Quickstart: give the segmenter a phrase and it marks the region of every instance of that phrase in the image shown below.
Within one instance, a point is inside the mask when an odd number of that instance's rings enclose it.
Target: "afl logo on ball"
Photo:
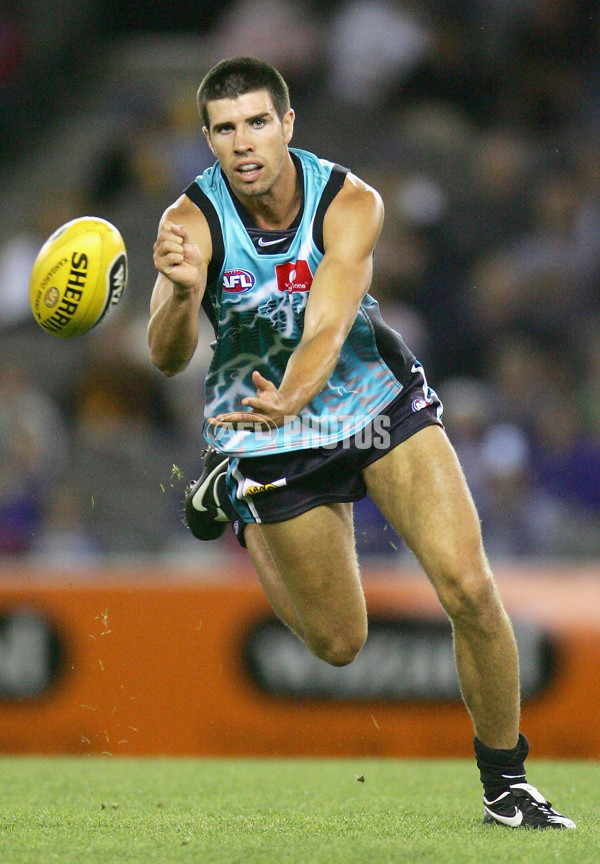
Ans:
[[[47,308],[52,308],[56,306],[60,298],[60,293],[57,287],[51,285],[45,292],[43,297],[43,301]]]
[[[249,271],[241,269],[234,269],[225,271],[223,278],[223,286],[224,290],[230,293],[245,293],[254,287],[256,280],[254,275]]]

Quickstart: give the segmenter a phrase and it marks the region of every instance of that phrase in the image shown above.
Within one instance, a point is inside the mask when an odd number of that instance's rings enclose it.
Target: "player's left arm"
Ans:
[[[244,398],[243,404],[267,416],[279,426],[286,421],[282,418],[295,416],[316,395],[321,392],[335,368],[344,342],[356,318],[361,303],[371,284],[373,264],[373,252],[383,224],[383,204],[378,193],[354,175],[349,173],[342,188],[327,210],[323,224],[324,256],[315,274],[305,312],[303,336],[298,346],[290,357],[285,373],[279,388],[255,371],[252,379],[257,389],[257,396]]]

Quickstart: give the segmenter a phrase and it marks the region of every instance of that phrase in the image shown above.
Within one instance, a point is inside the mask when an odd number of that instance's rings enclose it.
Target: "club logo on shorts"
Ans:
[[[434,400],[430,397],[422,398],[414,399],[411,406],[413,412],[417,412],[433,404]]]
[[[275,266],[278,286],[279,291],[286,292],[290,294],[296,292],[304,292],[309,291],[313,280],[313,275],[307,260],[299,260],[293,263],[291,262]]]
[[[256,280],[254,274],[249,271],[241,269],[226,270],[223,277],[223,289],[230,293],[245,293],[249,291],[254,287]]]

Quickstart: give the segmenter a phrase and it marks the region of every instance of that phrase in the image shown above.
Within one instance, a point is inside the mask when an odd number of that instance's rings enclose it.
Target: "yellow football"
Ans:
[[[35,319],[46,332],[62,337],[71,337],[85,333],[100,322],[118,304],[127,282],[127,255],[124,241],[116,227],[100,217],[84,216],[70,221],[56,230],[41,247],[32,269],[30,284],[30,302]]]

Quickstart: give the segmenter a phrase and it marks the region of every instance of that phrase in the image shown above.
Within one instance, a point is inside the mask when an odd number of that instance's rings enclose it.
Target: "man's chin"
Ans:
[[[250,198],[260,196],[266,192],[265,184],[258,181],[251,183],[236,182],[235,184],[231,184],[232,188],[237,195],[241,197],[246,197]]]

